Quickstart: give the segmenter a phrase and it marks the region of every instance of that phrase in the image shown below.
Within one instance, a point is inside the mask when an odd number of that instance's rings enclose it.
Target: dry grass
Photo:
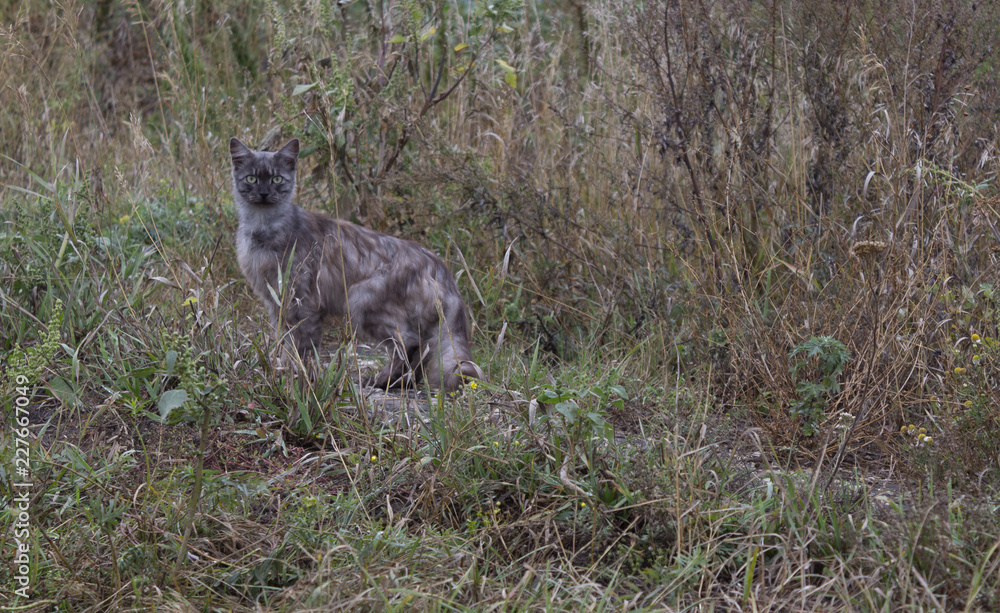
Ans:
[[[13,599],[14,582],[0,583],[10,602],[39,610],[690,610],[995,610],[1000,586],[998,506],[1000,206],[994,188],[998,167],[997,7],[916,0],[907,3],[559,2],[548,3],[202,1],[0,2],[0,350],[3,399],[15,395],[18,374],[32,379],[32,600]],[[303,142],[300,203],[425,243],[448,259],[473,312],[475,352],[491,381],[437,402],[426,424],[382,426],[354,410],[366,400],[349,379],[358,364],[341,353],[314,385],[271,370],[261,314],[234,264],[226,142],[232,134],[261,147],[295,135]],[[12,568],[16,516],[3,515],[2,568]],[[0,490],[13,497],[13,445],[3,445]],[[4,432],[15,432],[18,414],[4,413]]]

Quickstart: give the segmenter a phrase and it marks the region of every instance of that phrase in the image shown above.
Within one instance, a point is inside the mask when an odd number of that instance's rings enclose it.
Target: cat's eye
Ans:
[[[252,183],[250,184],[256,183],[257,179],[257,177],[253,175],[247,175],[245,179],[248,183]]]
[[[275,176],[271,179],[274,184],[278,184],[282,182],[283,180],[284,179],[280,176]]]

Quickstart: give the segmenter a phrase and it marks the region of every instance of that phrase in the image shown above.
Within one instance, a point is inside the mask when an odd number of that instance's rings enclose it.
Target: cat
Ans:
[[[414,242],[388,236],[352,223],[301,209],[294,202],[299,141],[294,138],[274,153],[251,150],[237,138],[230,139],[234,198],[239,222],[235,246],[241,270],[257,297],[267,306],[272,326],[282,331],[304,362],[321,344],[325,319],[345,316],[357,336],[390,346],[390,356],[384,368],[366,383],[379,388],[412,386],[424,381],[432,388],[451,390],[461,386],[466,377],[484,378],[481,370],[472,362],[467,309],[447,265],[433,252]],[[285,295],[278,303],[279,287]]]

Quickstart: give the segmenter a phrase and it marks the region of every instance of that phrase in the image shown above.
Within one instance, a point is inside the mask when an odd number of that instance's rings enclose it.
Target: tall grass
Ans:
[[[432,2],[32,0],[0,3],[0,356],[0,386],[8,398],[17,374],[30,373],[39,385],[32,401],[34,595],[35,608],[133,610],[156,608],[425,610],[930,609],[992,610],[998,607],[998,473],[998,165],[997,8],[989,4],[852,2]],[[372,417],[353,349],[335,353],[314,383],[271,369],[265,319],[234,264],[227,142],[232,135],[266,148],[294,135],[302,141],[299,203],[428,245],[447,259],[472,310],[476,356],[490,378],[456,397],[429,398],[424,415],[384,423]],[[4,543],[12,543],[13,515],[3,515]],[[13,495],[11,472],[0,472],[0,490]]]

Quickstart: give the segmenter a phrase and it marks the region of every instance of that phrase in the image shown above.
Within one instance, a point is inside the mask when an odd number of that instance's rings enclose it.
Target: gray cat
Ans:
[[[416,243],[384,235],[353,224],[301,209],[294,204],[298,139],[291,140],[275,153],[253,151],[236,138],[230,139],[234,198],[239,220],[236,245],[240,269],[259,298],[267,306],[273,327],[287,329],[290,341],[304,361],[321,343],[325,319],[346,316],[356,335],[391,345],[390,356],[383,370],[369,382],[378,387],[409,385],[425,380],[433,388],[453,389],[463,384],[463,377],[483,378],[481,370],[471,360],[467,311],[452,275],[440,257]],[[279,305],[279,275],[283,295]]]

